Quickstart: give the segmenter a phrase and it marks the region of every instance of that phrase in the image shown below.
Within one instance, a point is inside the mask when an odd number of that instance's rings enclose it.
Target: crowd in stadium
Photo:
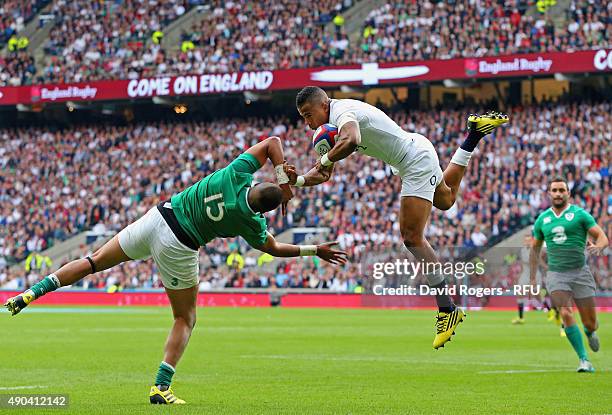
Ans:
[[[526,14],[530,2],[522,0],[508,1],[474,2],[411,2],[399,1],[387,3],[379,8],[371,11],[364,25],[363,40],[359,48],[356,60],[381,61],[405,61],[415,59],[443,59],[472,56],[485,56],[533,52],[570,51],[580,50],[609,45],[612,34],[612,7],[609,2],[572,0],[566,26],[556,26],[552,19],[545,14]]]
[[[195,25],[182,33],[181,40],[193,47],[174,55],[167,56],[164,63],[156,68],[158,73],[196,73],[246,71],[262,69],[280,69],[317,66],[341,63],[343,58],[338,54],[330,53],[330,43],[347,37],[343,34],[326,33],[325,24],[329,23],[336,14],[351,6],[352,0],[344,1],[332,0],[295,2],[288,0],[268,0],[243,4],[216,0],[211,3],[211,12]]]
[[[43,44],[44,60],[34,63],[31,53],[22,51],[5,53],[0,61],[0,85],[20,85],[35,82],[71,82],[112,78],[130,78],[163,74],[208,73],[244,70],[290,68],[366,62],[399,61],[419,59],[440,59],[513,53],[576,50],[610,46],[612,2],[572,0],[566,19],[553,21],[547,14],[528,12],[536,6],[522,0],[502,0],[486,2],[399,1],[391,2],[371,11],[364,22],[361,35],[351,42],[342,25],[344,21],[334,19],[353,5],[353,0],[293,1],[251,1],[239,2],[214,0],[206,3],[207,8],[198,21],[180,33],[184,48],[170,47],[171,53],[161,47],[162,39],[152,40],[152,34],[188,11],[194,2],[183,0],[166,1],[161,5],[156,2],[101,2],[56,0],[51,7],[56,17],[49,37]]]
[[[0,4],[0,47],[3,47],[14,36],[19,35],[29,21],[44,7],[51,1],[49,0],[31,0],[27,1],[21,0],[3,0]]]
[[[40,67],[42,78],[47,82],[74,82],[106,78],[114,78],[123,79],[141,74],[143,66],[158,64],[159,42],[150,41],[152,33],[163,28],[187,11],[191,3],[187,0],[169,0],[161,2],[94,2],[86,0],[76,1],[55,1],[51,10],[56,18],[48,38],[44,43],[45,60]]]
[[[0,286],[17,285],[24,270],[8,271],[2,263],[22,260],[31,252],[39,251],[88,228],[100,233],[115,232],[145,213],[147,209],[215,170],[222,167],[255,142],[271,135],[281,136],[287,159],[303,173],[316,161],[309,139],[310,133],[303,123],[280,118],[228,120],[207,123],[141,124],[126,126],[78,126],[65,130],[26,128],[0,131],[0,270]],[[609,148],[612,113],[610,103],[582,103],[548,104],[511,108],[512,124],[481,144],[466,173],[462,193],[451,211],[434,211],[426,234],[433,247],[451,246],[465,248],[489,246],[502,237],[533,222],[536,215],[547,206],[546,181],[554,173],[565,172],[575,195],[574,201],[589,210],[608,234],[612,234],[612,195],[610,191]],[[240,240],[217,240],[201,251],[203,288],[266,286],[337,288],[348,292],[357,284],[358,266],[365,252],[403,251],[398,225],[400,182],[382,162],[362,156],[354,156],[339,164],[333,180],[315,188],[297,189],[285,218],[277,210],[267,216],[271,232],[277,234],[291,226],[330,226],[331,234],[350,255],[352,265],[339,270],[310,258],[284,261],[268,271],[258,270],[257,258],[243,257],[248,247]],[[389,113],[404,129],[424,134],[435,144],[443,169],[462,139],[465,126],[465,110],[443,110],[438,112],[402,111]],[[160,287],[153,263],[134,262],[87,279],[87,284],[102,287],[112,283],[125,287]],[[273,171],[269,165],[256,174],[256,180],[274,181]]]

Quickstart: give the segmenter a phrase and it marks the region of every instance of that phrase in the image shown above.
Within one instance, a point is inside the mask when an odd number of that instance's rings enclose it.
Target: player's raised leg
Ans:
[[[599,337],[596,332],[599,326],[597,318],[595,301],[593,297],[588,297],[584,298],[575,298],[575,302],[580,314],[585,334],[588,340],[589,346],[593,352],[599,351],[600,345]]]
[[[130,260],[121,247],[119,243],[118,235],[116,235],[89,257],[75,260],[66,264],[56,271],[37,283],[29,289],[18,295],[8,299],[5,305],[12,315],[17,314],[30,303],[38,298],[63,286],[71,285],[85,277],[91,274],[108,269],[122,262]]]
[[[150,402],[153,404],[184,404],[185,401],[176,397],[171,388],[171,382],[177,365],[187,345],[196,322],[196,302],[198,290],[198,285],[190,288],[175,290],[166,288],[166,292],[170,301],[174,318],[174,323],[166,342],[164,352],[164,357],[159,367],[156,377],[154,386],[151,387],[150,396]]]
[[[509,121],[508,116],[502,113],[490,112],[481,116],[473,114],[468,117],[467,127],[468,132],[464,141],[455,153],[446,169],[443,173],[443,179],[436,189],[434,196],[433,205],[437,208],[443,210],[450,209],[455,202],[461,182],[468,164],[471,158],[472,153],[482,138],[491,133],[493,130]]]
[[[400,230],[405,245],[418,261],[423,261],[428,264],[438,263],[439,259],[424,236],[424,230],[432,208],[432,202],[423,198],[412,196],[402,196],[400,211]],[[450,296],[442,291],[446,286],[444,275],[436,273],[426,275],[429,286],[438,290],[436,300],[439,310],[436,319],[436,334],[433,344],[433,348],[443,347],[453,334],[456,327],[463,319],[465,315],[461,309],[455,306]]]

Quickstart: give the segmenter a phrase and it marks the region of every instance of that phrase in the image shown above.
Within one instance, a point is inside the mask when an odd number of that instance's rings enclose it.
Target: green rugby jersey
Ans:
[[[243,237],[251,246],[258,247],[264,244],[267,238],[267,230],[266,219],[262,214],[254,212],[248,204],[247,195],[253,178],[252,174],[261,167],[257,159],[252,155],[243,153],[226,167],[209,175],[171,198],[171,205],[178,222],[189,235],[201,246],[216,238],[223,238],[239,236]]]
[[[533,234],[536,240],[546,241],[548,264],[550,271],[560,272],[582,268],[585,264],[585,252],[588,230],[596,224],[595,219],[583,209],[570,204],[558,217],[551,208],[550,208],[540,214],[534,225]]]

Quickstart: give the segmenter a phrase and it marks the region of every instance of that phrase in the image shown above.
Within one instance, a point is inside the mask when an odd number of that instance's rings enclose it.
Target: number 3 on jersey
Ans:
[[[221,221],[224,215],[224,209],[223,211],[224,206],[223,195],[220,193],[205,198],[203,203],[208,204],[209,202],[213,202],[220,199],[216,204],[218,212],[215,216],[212,211],[211,206],[206,206],[206,214],[211,220],[216,222]]]
[[[553,241],[557,244],[563,244],[567,239],[567,235],[565,232],[565,228],[562,226],[555,226],[551,231],[553,234]]]

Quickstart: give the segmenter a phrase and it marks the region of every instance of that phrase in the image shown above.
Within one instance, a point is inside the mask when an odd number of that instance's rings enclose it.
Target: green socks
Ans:
[[[171,384],[172,378],[175,372],[174,367],[164,361],[162,361],[159,367],[156,378],[155,383],[156,386],[163,385],[168,386]]]
[[[50,275],[46,277],[42,280],[37,283],[29,289],[34,293],[35,298],[38,298],[50,292],[54,291],[62,285],[59,280],[54,274],[50,274]]]
[[[569,341],[578,355],[579,359],[584,360],[588,360],[588,357],[585,346],[583,341],[582,334],[577,324],[565,328],[565,332]]]

